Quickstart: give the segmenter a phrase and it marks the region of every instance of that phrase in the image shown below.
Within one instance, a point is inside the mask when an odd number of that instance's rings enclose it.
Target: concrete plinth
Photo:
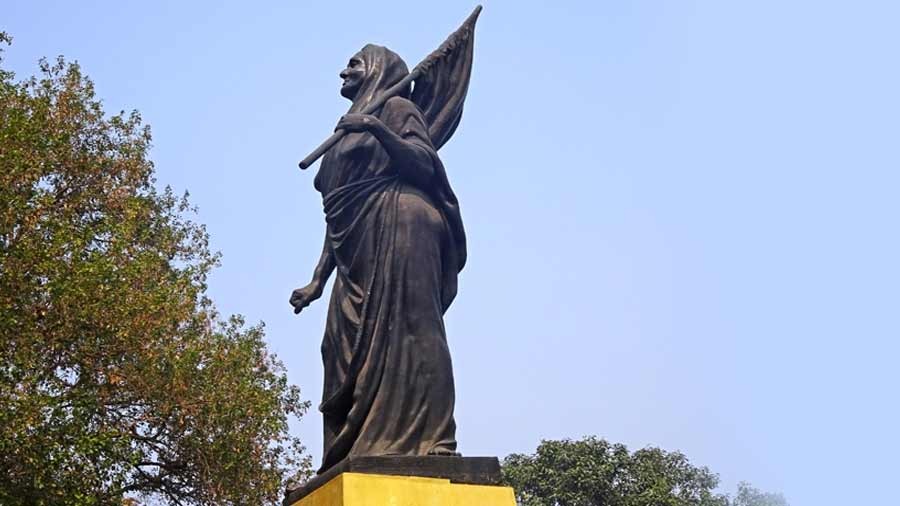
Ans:
[[[363,474],[400,477],[433,478],[456,484],[488,486],[501,485],[502,479],[499,462],[496,457],[426,456],[356,456],[347,458],[324,472],[317,475],[300,485],[287,491],[282,506],[290,506],[301,503],[302,499],[329,483],[342,474]]]
[[[346,472],[337,476],[299,500],[289,504],[293,506],[473,506],[516,506],[513,489],[509,487],[493,485],[478,485],[451,483],[449,479],[431,478],[408,476],[394,476]]]

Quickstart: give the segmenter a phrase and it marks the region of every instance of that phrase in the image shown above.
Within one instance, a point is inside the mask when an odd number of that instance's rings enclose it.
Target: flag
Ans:
[[[436,150],[446,143],[455,131],[460,121],[471,75],[474,43],[474,29],[481,7],[479,6],[458,30],[451,35],[444,43],[417,67],[419,74],[414,81],[411,99],[421,110],[429,126],[429,134]]]

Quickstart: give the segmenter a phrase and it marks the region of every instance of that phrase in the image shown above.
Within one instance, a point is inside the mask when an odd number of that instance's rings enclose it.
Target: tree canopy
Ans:
[[[278,503],[285,478],[310,469],[300,442],[288,435],[288,416],[301,416],[309,406],[288,381],[282,364],[266,350],[262,325],[248,326],[237,315],[222,322],[206,292],[207,277],[219,257],[209,249],[206,229],[193,220],[194,212],[186,198],[155,186],[153,165],[147,155],[152,136],[137,112],[106,115],[90,81],[76,63],[41,61],[39,76],[17,81],[0,60],[0,503],[8,505],[73,504],[121,504],[127,499],[158,499],[173,504],[251,504]],[[11,38],[0,32],[0,50]]]
[[[737,492],[731,503],[731,506],[788,506],[788,503],[782,494],[765,492],[759,490],[745,482],[740,482],[738,486]]]
[[[630,452],[623,444],[614,444],[595,437],[588,437],[581,440],[543,440],[534,454],[513,454],[504,459],[502,468],[505,481],[514,488],[519,504],[525,506],[788,506],[781,495],[764,494],[744,483],[739,486],[737,497],[732,502],[727,495],[715,492],[719,482],[718,476],[705,467],[692,465],[683,454],[650,447]],[[776,498],[782,502],[764,502]]]

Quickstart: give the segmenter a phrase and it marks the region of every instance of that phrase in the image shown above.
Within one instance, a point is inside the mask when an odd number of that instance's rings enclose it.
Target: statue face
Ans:
[[[365,63],[359,55],[354,55],[349,61],[347,67],[338,74],[344,80],[341,89],[341,95],[348,99],[353,100],[361,87],[366,73]]]

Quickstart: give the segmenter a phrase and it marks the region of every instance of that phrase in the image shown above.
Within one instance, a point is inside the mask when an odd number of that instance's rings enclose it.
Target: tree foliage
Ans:
[[[692,465],[683,454],[654,448],[647,448],[631,452],[624,446],[593,437],[580,440],[542,441],[533,455],[513,454],[503,460],[503,473],[505,481],[514,488],[519,502],[522,506],[725,506],[729,504],[727,496],[715,493],[719,478],[706,468]]]
[[[207,275],[219,259],[209,250],[206,229],[192,220],[187,197],[156,189],[148,153],[152,136],[136,112],[106,116],[90,82],[78,67],[61,59],[41,62],[39,77],[18,81],[0,66],[0,503],[7,505],[74,504],[120,504],[128,498],[183,504],[276,504],[288,473],[308,471],[309,462],[298,442],[287,434],[288,416],[301,416],[309,406],[287,381],[282,364],[265,349],[262,326],[247,327],[238,316],[222,322],[205,293]]]
[[[745,482],[738,483],[737,493],[731,502],[731,506],[789,506],[783,495],[778,493],[770,493],[761,491]]]

